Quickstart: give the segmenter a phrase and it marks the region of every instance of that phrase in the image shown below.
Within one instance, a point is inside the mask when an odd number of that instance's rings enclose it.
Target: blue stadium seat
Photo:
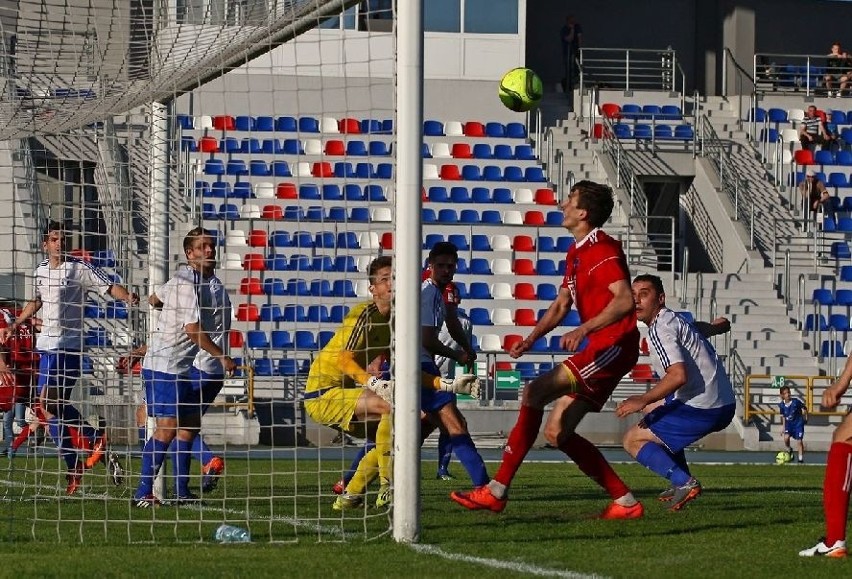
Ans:
[[[257,376],[267,377],[275,375],[275,368],[271,359],[264,357],[260,358],[255,358],[254,363],[254,375]]]
[[[298,119],[298,131],[302,133],[320,133],[319,120],[313,117],[309,117],[305,116]]]
[[[492,199],[494,203],[509,204],[513,204],[514,202],[512,191],[508,188],[499,187],[501,188],[494,188],[492,192]]]
[[[469,270],[471,275],[491,275],[492,273],[490,266],[489,260],[484,258],[471,258]]]
[[[241,131],[250,131],[254,130],[255,126],[255,120],[252,116],[240,115],[235,117],[235,126],[236,130]]]
[[[306,280],[301,278],[292,278],[287,281],[287,294],[291,296],[297,296],[306,297],[311,295],[310,288]]]
[[[628,124],[622,123],[615,123],[613,126],[613,132],[616,138],[621,139],[630,139],[632,136],[632,132],[631,128]]]
[[[272,330],[270,333],[270,344],[273,349],[288,349],[293,347],[293,342],[289,331],[283,330]]]
[[[281,132],[298,132],[298,126],[297,122],[295,118],[290,116],[279,116],[275,122],[275,130]]]
[[[369,155],[374,156],[390,156],[391,152],[390,148],[386,142],[382,141],[369,141]]]
[[[438,243],[444,241],[444,236],[441,234],[430,233],[425,235],[422,247],[425,249],[431,249]]]
[[[458,292],[461,299],[467,299],[469,296],[467,286],[464,282],[460,282],[456,281],[455,284]]]
[[[480,159],[491,159],[494,155],[491,148],[491,145],[487,143],[477,143],[473,145],[472,154],[473,158]]]
[[[562,211],[548,211],[546,215],[546,221],[545,221],[547,225],[561,226],[563,222],[564,218]]]
[[[233,137],[224,137],[220,142],[220,148],[223,152],[228,153],[242,153],[242,148],[241,141]]]
[[[525,144],[515,146],[513,157],[518,160],[535,160],[536,158],[535,153],[531,145]]]
[[[814,331],[818,329],[821,331],[828,331],[828,324],[824,315],[820,313],[818,317],[819,323],[819,328],[816,327],[815,318],[814,314],[808,314],[806,317],[804,327],[805,331]]]
[[[421,211],[421,219],[422,223],[437,223],[437,216],[434,210],[430,208],[423,208]]]
[[[351,280],[347,279],[342,280],[338,279],[333,281],[332,289],[334,297],[356,297],[354,286]]]
[[[687,124],[683,124],[675,126],[673,135],[675,139],[684,140],[692,140],[694,137],[694,131],[692,126]]]
[[[524,169],[524,180],[528,182],[533,182],[542,183],[547,181],[547,180],[543,172],[542,166],[529,166]]]
[[[770,108],[767,113],[767,117],[769,122],[777,124],[782,123],[788,123],[787,111],[785,109],[775,108]]]
[[[331,183],[332,184],[327,183],[322,185],[321,190],[321,198],[325,201],[342,201],[344,197],[339,185]]]
[[[506,138],[506,126],[501,123],[491,121],[493,122],[487,122],[485,126],[485,133],[487,137],[500,138]]]
[[[181,146],[181,150],[191,152],[197,152],[198,148],[194,137],[190,136],[182,136],[180,142]]]
[[[211,203],[202,203],[202,219],[207,220],[216,220],[219,218],[217,209],[215,205]]]
[[[346,147],[346,156],[365,156],[369,155],[366,143],[361,140],[352,140],[347,142]]]
[[[504,167],[503,174],[503,180],[510,182],[518,182],[525,181],[524,172],[519,166],[512,165],[508,165]]]
[[[836,157],[836,161],[837,165],[846,166],[852,166],[852,151],[846,150],[842,150],[837,152]]]
[[[467,187],[461,186],[453,186],[450,190],[449,200],[454,203],[470,203],[472,200],[470,193]],[[430,197],[430,200],[435,200]]]
[[[304,150],[301,143],[300,139],[284,139],[282,143],[282,152],[285,154],[295,155],[299,155],[304,154]]]
[[[343,191],[345,200],[350,201],[362,201],[366,200],[366,196],[363,190],[360,185],[356,184],[349,183],[349,184],[344,185]]]
[[[300,206],[287,206],[283,208],[283,219],[293,221],[302,221],[306,219],[306,215],[305,214]]]
[[[470,286],[468,294],[469,299],[492,299],[489,286],[486,282],[472,282]]]
[[[229,197],[237,199],[248,199],[253,197],[252,186],[251,182],[241,182],[243,181],[234,183],[233,188],[229,196]]]
[[[312,259],[310,256],[302,254],[294,254],[289,257],[288,271],[305,272],[313,271],[312,264]]]
[[[307,317],[304,306],[300,304],[286,304],[283,309],[281,314],[280,321],[289,322],[307,322]]]
[[[470,320],[473,325],[482,326],[488,326],[492,325],[490,318],[490,314],[488,309],[479,307],[471,308],[469,315]]]
[[[329,310],[329,322],[338,324],[342,322],[349,310],[349,306],[338,304],[332,306]]]
[[[424,136],[443,136],[443,125],[440,121],[432,120],[425,120],[424,123],[423,132]]]
[[[322,198],[319,187],[315,184],[311,183],[304,183],[299,186],[299,198],[303,200],[322,200]]]
[[[463,234],[451,234],[447,236],[447,241],[455,245],[459,251],[466,251],[470,249],[469,241],[467,235]]]
[[[842,343],[838,340],[831,341],[827,340],[824,340],[821,345],[820,352],[820,356],[824,358],[831,357],[840,357],[844,356]]]
[[[277,366],[278,375],[286,378],[295,379],[301,372],[299,360],[294,358],[280,358],[278,361],[278,368]],[[292,342],[285,349],[292,349],[294,346]]]
[[[837,313],[829,315],[829,328],[833,328],[839,332],[845,332],[850,329],[849,318],[846,314],[841,314]]]
[[[350,222],[370,222],[370,211],[369,207],[353,207],[350,211],[349,218],[348,218]]]
[[[456,269],[456,274],[468,274],[469,272],[467,261],[463,258],[458,258]]]
[[[524,124],[519,122],[511,122],[507,124],[506,136],[509,138],[515,138],[524,139],[527,137],[527,133],[526,128]]]
[[[260,321],[268,321],[270,322],[281,321],[283,314],[279,305],[277,304],[262,304],[260,310]]]
[[[314,271],[319,272],[332,272],[336,271],[333,258],[329,255],[320,255],[314,257],[312,261],[312,267]]]
[[[358,173],[356,169],[351,162],[335,162],[333,168],[333,173],[336,178],[368,178],[370,177],[364,177]],[[369,165],[369,163],[358,163],[358,165]]]
[[[424,142],[421,147],[421,154],[422,158],[427,159],[432,158],[432,155],[430,150],[428,144]]]
[[[848,282],[852,281],[852,266],[848,265],[840,267],[840,280]]]
[[[671,140],[673,137],[673,131],[671,125],[661,125],[659,124],[654,126],[654,138],[658,140]]]
[[[210,191],[210,197],[215,198],[226,198],[231,196],[230,187],[230,183],[226,181],[218,181],[212,183]]]
[[[337,255],[334,259],[334,270],[340,273],[353,273],[358,271],[354,257],[350,255]]]
[[[491,251],[491,247],[489,237],[483,234],[473,234],[471,238],[471,247],[473,251]]]
[[[661,116],[666,120],[682,120],[682,112],[679,106],[673,105],[663,105],[661,108]]]
[[[483,181],[503,181],[503,172],[501,167],[493,165],[488,165],[483,168],[482,177]]]
[[[459,220],[458,214],[455,209],[445,208],[439,210],[437,218],[438,223],[453,224],[458,222]]]
[[[529,361],[520,361],[515,364],[515,370],[519,372],[521,380],[532,380],[537,376],[536,363]]]
[[[350,231],[345,231],[343,232],[338,232],[336,246],[337,248],[354,249],[361,249],[358,240],[357,233]]]
[[[458,222],[464,224],[478,224],[480,221],[480,216],[478,211],[474,209],[462,209],[459,214],[459,218]]]
[[[536,294],[540,300],[544,300],[551,301],[555,300],[558,294],[558,290],[555,284],[547,283],[541,283],[536,286]]]
[[[388,180],[393,178],[393,164],[387,162],[377,163],[375,173],[373,177],[377,179],[388,179]],[[379,186],[374,185],[375,188]]]
[[[376,119],[364,119],[360,121],[360,131],[362,134],[377,133],[382,132],[381,126],[381,122]]]
[[[255,349],[266,349],[270,347],[270,342],[265,331],[259,330],[250,330],[246,332],[246,344],[248,348]]]
[[[662,112],[660,106],[655,104],[647,104],[642,106],[642,111],[643,115],[646,119],[659,121],[659,116]]]
[[[277,177],[292,177],[292,173],[287,162],[282,160],[277,160],[270,162],[271,170],[273,175]]]
[[[231,175],[247,175],[249,172],[244,160],[240,159],[231,159],[227,161],[226,170],[226,174]]]
[[[346,208],[341,206],[333,206],[328,208],[327,221],[345,222],[348,218]]]
[[[848,244],[844,241],[832,242],[830,249],[830,254],[832,258],[839,259],[848,259],[852,258],[852,253]]]
[[[483,210],[481,214],[481,219],[482,223],[487,223],[498,224],[502,223],[502,216],[499,210]]]
[[[462,166],[461,175],[463,180],[474,181],[479,181],[483,179],[482,173],[480,167],[477,165],[472,165],[468,164]]]
[[[271,247],[290,247],[293,245],[293,241],[290,235],[289,231],[278,230],[270,233],[269,235],[268,242]]]
[[[295,232],[292,238],[294,247],[305,248],[312,248],[315,246],[314,241],[314,236],[311,232],[307,231],[299,231]]]
[[[186,130],[193,130],[193,116],[185,114],[179,114],[176,116],[177,124],[181,129]]]
[[[822,149],[815,152],[814,157],[816,164],[827,165],[834,165],[835,163],[834,154],[829,150]]]
[[[491,190],[486,187],[473,187],[470,191],[470,201],[474,203],[489,203],[493,202]]]
[[[275,130],[275,119],[271,116],[258,116],[255,120],[255,126],[254,130],[261,132],[271,132]]]
[[[620,114],[622,118],[632,120],[636,120],[645,118],[642,112],[642,108],[640,105],[633,103],[626,103],[621,106],[621,110]]]
[[[274,254],[266,257],[265,262],[265,269],[271,271],[287,271],[289,268],[289,259],[284,255]]]
[[[225,174],[225,165],[221,159],[207,159],[205,163],[204,173],[211,175],[221,175]]]
[[[219,206],[218,213],[219,219],[228,220],[235,220],[240,219],[240,214],[238,206],[234,204],[228,203],[224,203]]]
[[[259,139],[250,137],[251,138],[244,138],[241,143],[241,148],[240,152],[244,154],[251,154],[251,155],[264,153],[263,148]]]
[[[334,335],[334,331],[328,330],[323,330],[317,333],[317,347],[320,349],[324,348],[327,343],[332,339]]]
[[[450,201],[450,197],[446,188],[442,186],[431,186],[428,190],[428,197],[431,202],[438,202],[442,203]]]
[[[555,262],[551,259],[540,258],[536,261],[536,265],[535,270],[538,275],[559,275],[559,272],[557,271]]]
[[[757,107],[749,112],[749,120],[756,121],[754,122],[762,123],[766,121],[767,115],[766,110],[760,107]]]
[[[308,330],[296,330],[294,336],[294,347],[298,350],[316,350],[318,346],[314,333]]]
[[[651,126],[646,124],[636,124],[634,127],[633,134],[634,138],[638,140],[650,140],[653,134]]]

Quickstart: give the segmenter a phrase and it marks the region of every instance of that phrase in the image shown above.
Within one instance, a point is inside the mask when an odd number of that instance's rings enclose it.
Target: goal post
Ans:
[[[84,331],[83,368],[70,399],[84,420],[70,425],[84,433],[103,425],[125,474],[120,484],[105,462],[83,472],[80,487],[70,490],[68,466],[48,430],[24,440],[0,482],[0,518],[8,520],[8,538],[142,543],[210,541],[221,522],[249,528],[255,542],[334,541],[392,536],[399,542],[420,540],[420,334],[419,305],[422,244],[423,2],[336,0],[70,0],[24,0],[0,9],[4,87],[0,100],[0,198],[15,210],[0,216],[0,230],[13,235],[13,251],[0,258],[0,288],[20,305],[33,295],[33,271],[42,258],[42,229],[49,218],[68,228],[69,251],[120,284],[144,294],[158,290],[185,261],[181,240],[192,227],[201,226],[216,234],[218,275],[230,295],[234,316],[225,339],[233,357],[253,369],[250,388],[229,387],[203,418],[201,432],[211,451],[193,458],[189,487],[196,491],[208,483],[206,455],[224,458],[225,470],[199,504],[145,510],[134,507],[134,493],[142,466],[136,414],[142,383],[137,366],[121,372],[116,366],[146,340],[157,318],[145,302],[136,309],[90,293],[80,323]],[[370,298],[366,267],[378,255],[394,255],[395,311],[392,369],[398,385],[394,421],[394,509],[375,507],[377,485],[369,486],[359,509],[334,511],[332,486],[346,471],[362,443],[310,419],[303,404],[307,370],[350,310]],[[160,473],[173,496],[174,482],[170,458]],[[82,441],[73,451],[84,459],[89,453]]]

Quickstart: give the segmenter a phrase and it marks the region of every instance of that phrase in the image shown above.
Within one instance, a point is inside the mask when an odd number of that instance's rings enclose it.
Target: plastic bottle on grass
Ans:
[[[226,524],[222,524],[217,529],[214,535],[215,540],[221,543],[246,543],[251,542],[251,537],[249,531],[240,527]]]

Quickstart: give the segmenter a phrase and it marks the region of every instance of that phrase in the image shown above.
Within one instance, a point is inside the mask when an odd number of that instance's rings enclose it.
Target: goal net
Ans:
[[[377,485],[371,486],[359,508],[334,511],[335,486],[365,441],[314,423],[305,413],[303,396],[308,367],[352,307],[370,298],[366,269],[373,258],[393,251],[396,135],[394,65],[396,20],[391,0],[23,0],[0,3],[0,78],[0,192],[8,210],[0,212],[0,231],[8,243],[0,258],[0,288],[9,324],[38,288],[34,271],[49,254],[42,235],[49,220],[62,224],[69,258],[88,263],[113,284],[143,296],[138,308],[93,290],[87,293],[79,315],[61,330],[83,329],[81,369],[66,404],[79,410],[79,419],[62,405],[44,407],[66,417],[56,422],[36,409],[34,393],[8,408],[0,489],[4,539],[130,542],[211,541],[222,522],[248,529],[256,542],[376,538],[390,532],[389,507],[376,508]],[[194,450],[188,488],[202,499],[177,506],[171,455],[161,468],[155,493],[165,506],[138,509],[136,491],[142,466],[141,444],[146,440],[140,354],[158,320],[146,299],[186,264],[184,235],[201,225],[217,239],[217,274],[229,294],[233,316],[225,343],[240,366],[203,416],[201,434],[210,451]],[[77,454],[79,466],[95,453],[101,430],[107,434],[107,453],[89,468],[69,468],[68,453]],[[54,379],[74,381],[77,372],[58,370]],[[37,379],[23,369],[21,381]],[[66,441],[57,451],[56,433]],[[52,315],[45,307],[36,316]]]

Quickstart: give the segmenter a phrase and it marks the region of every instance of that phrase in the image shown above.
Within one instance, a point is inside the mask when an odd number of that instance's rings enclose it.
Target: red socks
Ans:
[[[606,490],[612,499],[618,499],[631,491],[615,472],[599,450],[589,441],[574,432],[559,448],[576,463],[580,470]]]
[[[823,502],[826,527],[826,545],[832,545],[838,540],[845,540],[847,520],[852,482],[852,445],[840,442],[834,442],[829,450],[823,490]]]
[[[545,411],[522,405],[516,423],[509,436],[498,471],[493,479],[508,487],[528,452],[537,438]]]

